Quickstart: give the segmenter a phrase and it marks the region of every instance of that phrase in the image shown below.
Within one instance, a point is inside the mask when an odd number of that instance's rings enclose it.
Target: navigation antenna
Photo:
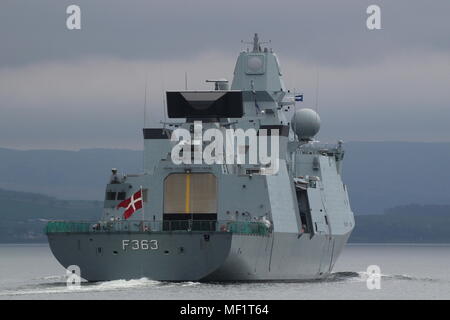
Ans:
[[[146,71],[145,78],[145,85],[144,102],[144,130],[146,127],[146,116],[147,98],[147,94],[148,78],[148,74]],[[143,151],[142,158],[143,156],[142,162],[143,160],[143,168],[145,168],[145,154]]]
[[[146,73],[145,78],[145,85],[144,102],[144,128],[146,128],[146,115],[147,99],[147,94],[148,78],[148,73]]]
[[[259,39],[258,33],[256,33],[255,32],[254,37],[252,42],[248,42],[243,40],[241,40],[241,43],[246,44],[254,45],[253,46],[253,51],[251,52],[262,52],[261,45],[264,44],[271,43],[271,40],[264,42],[260,42]]]
[[[160,66],[161,76],[161,87],[163,99],[163,108],[164,114],[163,112],[164,118],[164,123],[163,127],[165,128],[166,124],[166,114],[167,110],[166,101],[165,88],[165,84],[164,71],[162,66]]]
[[[319,92],[319,69],[317,65],[316,66],[316,84],[315,101],[315,111],[318,112],[318,108]]]

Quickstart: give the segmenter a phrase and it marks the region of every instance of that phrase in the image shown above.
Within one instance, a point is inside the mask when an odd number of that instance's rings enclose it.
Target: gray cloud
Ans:
[[[357,140],[449,141],[450,97],[450,48],[448,15],[450,2],[436,0],[431,4],[424,1],[375,1],[382,6],[382,30],[370,32],[365,29],[365,8],[374,1],[282,1],[267,3],[259,1],[229,1],[225,2],[199,1],[76,1],[82,7],[82,31],[65,30],[65,9],[72,1],[41,0],[31,1],[1,1],[0,11],[0,146],[20,148],[48,148],[71,149],[90,147],[112,147],[141,148],[141,128],[144,124],[143,116],[144,84],[148,76],[148,100],[147,125],[157,125],[164,118],[162,95],[163,89],[184,89],[184,72],[189,74],[190,88],[205,89],[204,79],[224,76],[231,79],[236,57],[242,48],[241,39],[250,39],[253,32],[258,31],[264,39],[272,39],[271,45],[280,57],[286,84],[305,93],[304,106],[314,106],[315,100],[316,70],[320,74],[319,109],[323,122],[320,138],[328,142],[338,139]]]
[[[365,27],[366,14],[365,10],[372,0],[308,1],[289,0],[271,1],[241,1],[237,0],[223,1],[197,0],[188,1],[90,0],[79,0],[75,2],[82,7],[82,30],[74,32],[65,29],[65,8],[74,1],[48,0],[28,1],[24,0],[4,1],[0,5],[0,37],[2,44],[0,55],[0,65],[14,65],[45,60],[76,58],[93,55],[110,56],[126,59],[154,59],[171,57],[175,58],[194,56],[206,50],[220,50],[230,55],[240,48],[240,39],[249,40],[253,32],[260,32],[265,39],[271,39],[281,55],[296,57],[308,62],[315,61],[322,64],[340,64],[367,63],[399,51],[418,50],[448,52],[450,44],[448,40],[449,27],[447,14],[450,10],[450,2],[443,0],[435,0],[431,3],[423,0],[374,1],[382,7],[382,31],[370,32]]]

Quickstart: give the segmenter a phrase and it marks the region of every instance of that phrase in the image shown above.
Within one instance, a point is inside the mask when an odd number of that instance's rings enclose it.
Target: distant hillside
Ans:
[[[1,220],[0,227],[0,243],[42,242],[46,242],[47,240],[43,233],[43,229],[46,224],[47,220],[62,220],[66,219],[81,220],[96,220],[100,218],[103,205],[101,201],[71,201],[59,200],[50,197],[37,194],[11,191],[8,191],[0,189],[0,216]]]
[[[348,187],[352,208],[356,214],[375,214],[382,213],[388,208],[413,203],[450,205],[450,143],[365,142],[350,142],[344,144],[346,152],[344,162],[344,180]],[[142,151],[111,149],[91,149],[75,151],[38,150],[22,151],[0,148],[0,188],[45,194],[64,199],[103,200],[104,188],[113,166],[126,173],[142,172]]]
[[[450,205],[450,143],[419,143],[397,142],[349,142],[344,145],[346,152],[344,160],[344,180],[348,187],[352,209],[357,214],[374,214],[383,213],[385,209],[413,203],[420,204],[429,204]]]
[[[369,215],[357,216],[355,223],[356,226],[350,238],[350,242],[385,243],[450,243],[450,205],[408,205],[388,209],[385,214],[379,215]]]
[[[136,173],[142,171],[142,152],[138,151],[114,149],[91,149],[76,151],[46,150],[35,150],[23,151],[0,148],[0,188],[11,190],[40,193],[63,199],[103,200],[105,187],[111,173],[111,168],[115,167],[126,173]]]
[[[60,200],[38,194],[10,191],[0,189],[0,216],[2,220],[0,224],[0,243],[46,242],[47,240],[43,232],[47,220],[96,220],[100,218],[102,210],[102,201],[86,201],[78,200],[72,201]],[[351,242],[377,243],[397,243],[401,242],[412,243],[450,243],[450,205],[443,206],[431,205],[424,206],[418,205],[410,205],[397,207],[387,210],[385,214],[377,215],[364,215],[356,217],[356,227],[350,239]]]

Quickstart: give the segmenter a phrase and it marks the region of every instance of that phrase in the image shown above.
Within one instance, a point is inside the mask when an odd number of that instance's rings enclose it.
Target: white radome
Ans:
[[[319,131],[321,122],[318,113],[311,109],[306,108],[296,110],[292,117],[291,126],[294,131],[298,136],[302,140],[309,140],[313,138]]]

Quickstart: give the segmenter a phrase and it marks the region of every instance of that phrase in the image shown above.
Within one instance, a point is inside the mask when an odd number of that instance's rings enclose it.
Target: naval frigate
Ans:
[[[209,91],[165,91],[165,107],[169,119],[156,128],[144,128],[144,168],[141,174],[121,174],[114,168],[106,188],[103,213],[97,221],[49,221],[45,230],[53,254],[64,267],[78,265],[82,278],[90,281],[142,278],[169,281],[303,280],[324,278],[329,274],[343,249],[354,226],[354,217],[350,205],[346,187],[342,180],[343,143],[339,141],[334,145],[321,144],[314,139],[320,128],[320,118],[314,110],[296,107],[296,102],[303,97],[285,88],[277,55],[269,48],[263,48],[256,33],[251,46],[240,53],[235,66],[231,89],[225,79],[213,80],[214,88]],[[192,159],[196,149],[207,142],[194,139],[200,127],[200,136],[205,130],[213,128],[221,132],[231,129],[256,130],[258,137],[277,138],[277,166],[275,171],[262,164],[217,162],[208,164],[196,161],[175,163],[171,154],[179,141],[173,134],[181,128],[192,134],[192,140],[201,142],[189,144],[192,154],[181,149],[182,159]],[[248,138],[240,150],[244,155],[252,145]]]

